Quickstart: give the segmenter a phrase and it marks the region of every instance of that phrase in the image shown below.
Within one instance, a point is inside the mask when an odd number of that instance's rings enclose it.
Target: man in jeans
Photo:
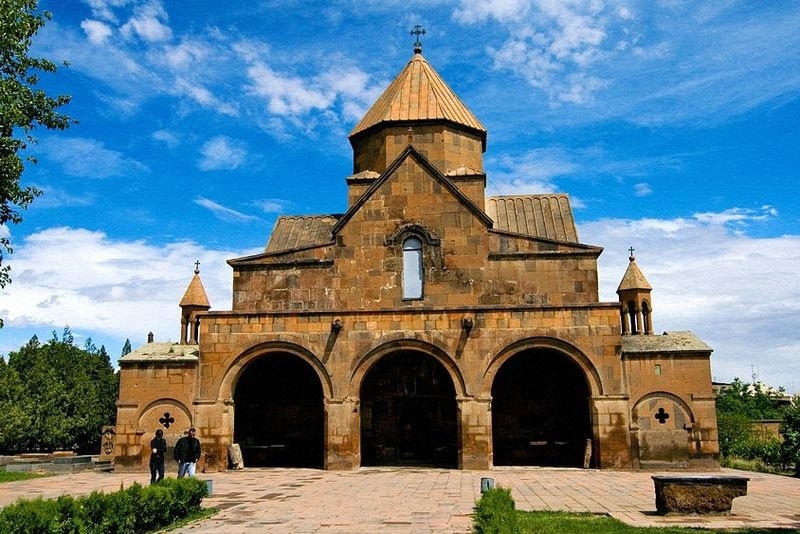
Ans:
[[[191,477],[195,477],[196,464],[201,454],[201,448],[199,440],[195,437],[196,433],[196,429],[192,427],[188,430],[188,435],[180,438],[176,443],[174,450],[174,458],[178,463],[178,478],[183,478],[184,475]]]

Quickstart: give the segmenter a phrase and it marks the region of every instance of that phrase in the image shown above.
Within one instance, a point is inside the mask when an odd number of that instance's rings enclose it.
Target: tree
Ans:
[[[784,409],[780,402],[784,392],[782,388],[777,389],[771,388],[759,382],[748,384],[736,377],[733,382],[719,392],[716,398],[716,406],[720,451],[724,457],[737,456],[751,460],[761,459],[771,463],[774,459],[772,453],[778,450],[778,443],[764,443],[757,435],[752,425],[752,420],[783,419]]]
[[[71,332],[67,326],[61,339],[56,335],[46,344],[41,344],[35,336],[24,346],[8,355],[8,363],[0,364],[0,424],[0,450],[11,451],[64,449],[94,452],[99,450],[102,426],[114,423],[116,409],[115,404],[118,388],[118,377],[104,348],[96,349],[93,344],[87,343],[88,350],[74,346]]]
[[[131,343],[129,339],[126,339],[121,352],[121,356],[123,357],[132,352],[132,348]]]
[[[800,477],[800,395],[795,395],[790,406],[786,410],[783,421],[780,428],[780,432],[783,438],[782,449],[782,454],[784,459],[787,464],[794,463],[795,476]]]
[[[21,212],[42,192],[33,187],[20,185],[20,180],[25,167],[21,155],[29,145],[37,143],[31,132],[40,126],[48,129],[65,130],[73,121],[66,115],[57,110],[69,102],[71,97],[67,95],[50,96],[38,87],[40,73],[55,73],[59,66],[47,59],[30,57],[29,52],[33,38],[52,16],[48,11],[39,11],[38,0],[0,0],[0,225],[18,224],[22,221]],[[0,237],[0,289],[10,282],[10,267],[2,264],[3,256],[14,252],[8,237]],[[25,160],[35,164],[35,159],[29,156]]]

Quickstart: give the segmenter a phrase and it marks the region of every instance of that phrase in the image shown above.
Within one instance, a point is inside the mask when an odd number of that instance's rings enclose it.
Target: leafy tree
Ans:
[[[777,443],[765,443],[758,436],[752,425],[753,420],[783,419],[784,409],[780,402],[785,390],[771,388],[759,382],[746,383],[736,377],[733,382],[719,392],[716,398],[716,407],[720,449],[723,456],[737,456],[748,459],[761,459],[768,463],[779,461],[776,454]]]
[[[129,339],[126,339],[121,352],[121,356],[123,357],[132,352],[132,348],[131,343]]]
[[[782,453],[784,460],[787,464],[794,464],[795,472],[795,476],[800,477],[800,395],[795,395],[790,406],[786,410],[782,424],[780,428],[780,432],[783,438],[782,449]]]
[[[47,344],[42,344],[35,337],[17,351],[9,353],[8,364],[0,367],[0,408],[6,408],[0,416],[0,450],[31,450],[74,449],[90,452],[99,450],[100,432],[103,425],[112,424],[115,416],[118,379],[104,347],[98,350],[91,343],[87,343],[88,350],[73,346],[73,338],[68,326],[60,340],[56,334]]]
[[[33,187],[21,187],[20,181],[25,165],[21,156],[29,144],[37,143],[31,132],[40,126],[49,129],[65,130],[72,122],[68,116],[59,112],[59,108],[70,101],[69,95],[50,96],[37,87],[41,73],[55,73],[59,66],[47,59],[30,57],[29,52],[33,38],[52,16],[49,11],[39,11],[38,0],[0,0],[0,225],[17,224],[22,221],[21,212],[42,192]],[[11,241],[6,237],[0,237],[0,288],[10,282],[9,265],[2,266],[3,255],[12,253]],[[35,164],[35,159],[29,156],[25,160]]]

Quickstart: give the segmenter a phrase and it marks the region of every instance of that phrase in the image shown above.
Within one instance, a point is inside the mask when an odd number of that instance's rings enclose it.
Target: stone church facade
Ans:
[[[632,256],[619,286],[617,302],[599,302],[597,260],[603,249],[579,242],[567,194],[531,194],[486,198],[483,162],[488,132],[417,50],[410,61],[349,135],[354,155],[353,175],[347,177],[348,203],[344,214],[280,216],[262,254],[228,260],[233,270],[232,310],[212,311],[197,269],[182,300],[180,343],[150,342],[121,359],[115,451],[116,469],[147,469],[148,443],[157,428],[163,429],[170,447],[189,426],[196,427],[204,449],[200,467],[208,471],[228,468],[228,447],[236,442],[241,447],[245,466],[298,466],[345,470],[374,465],[404,465],[483,469],[503,464],[631,469],[652,467],[717,468],[718,442],[710,369],[710,348],[690,332],[654,333],[651,288]]]

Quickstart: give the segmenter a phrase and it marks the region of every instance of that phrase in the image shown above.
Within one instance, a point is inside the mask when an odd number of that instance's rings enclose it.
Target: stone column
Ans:
[[[610,395],[591,398],[591,408],[596,460],[594,467],[606,469],[631,469],[630,416],[630,405],[628,395]]]
[[[358,398],[352,397],[341,399],[325,399],[326,430],[325,435],[325,470],[349,470],[358,468],[361,462],[360,447],[360,402]]]
[[[460,428],[459,435],[460,441],[459,460],[459,468],[467,470],[482,470],[489,469],[492,464],[491,408],[491,399],[457,398]]]

